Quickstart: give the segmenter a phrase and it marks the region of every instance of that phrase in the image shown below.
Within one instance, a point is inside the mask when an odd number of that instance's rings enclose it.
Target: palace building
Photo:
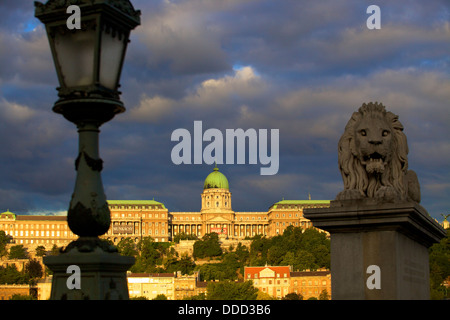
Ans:
[[[153,200],[108,200],[111,213],[111,227],[103,237],[112,241],[116,244],[124,238],[131,238],[137,242],[143,237],[151,237],[158,242],[172,241],[175,235],[182,233],[195,235],[200,238],[208,233],[215,232],[223,238],[238,240],[259,235],[270,237],[280,234],[289,226],[307,228],[312,227],[311,222],[303,217],[303,208],[329,207],[330,200],[283,200],[275,203],[265,212],[237,212],[232,209],[232,197],[227,177],[215,166],[213,170],[205,179],[201,196],[201,208],[199,212],[170,212],[163,203]],[[77,238],[68,227],[65,216],[49,216],[17,215],[9,211],[0,214],[0,230],[13,237],[14,244],[53,246],[64,246]]]

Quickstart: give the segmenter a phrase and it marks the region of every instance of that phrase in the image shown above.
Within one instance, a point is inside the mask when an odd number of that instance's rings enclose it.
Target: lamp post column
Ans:
[[[99,130],[98,125],[94,123],[85,122],[78,125],[79,139],[79,153],[75,165],[77,171],[77,175],[74,193],[73,193],[68,212],[68,223],[70,228],[73,232],[81,237],[97,237],[107,232],[110,226],[110,213],[104,192],[101,176],[101,172],[103,168],[103,162],[99,157]]]
[[[83,299],[100,300],[129,299],[126,272],[134,263],[134,258],[119,255],[116,248],[106,241],[98,238],[108,231],[111,221],[110,213],[104,192],[101,177],[103,162],[99,156],[99,127],[126,110],[120,99],[119,81],[131,30],[140,24],[140,11],[135,9],[129,0],[49,0],[45,3],[35,2],[35,15],[45,26],[60,86],[58,92],[59,100],[54,103],[53,111],[62,115],[77,126],[79,135],[79,153],[75,163],[77,174],[74,192],[71,199],[67,217],[69,228],[80,237],[71,243],[57,256],[44,257],[44,262],[53,272],[51,299],[56,300],[62,299],[75,300]],[[67,25],[67,9],[71,4],[80,8],[80,28],[70,29]],[[69,270],[75,270],[73,276]]]

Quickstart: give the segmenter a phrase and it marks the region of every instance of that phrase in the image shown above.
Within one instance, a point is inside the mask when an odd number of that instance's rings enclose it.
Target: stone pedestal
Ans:
[[[372,199],[363,200],[331,201],[330,208],[310,209],[305,209],[304,216],[312,221],[315,227],[328,231],[331,236],[331,265],[332,299],[349,299],[356,300],[387,299],[391,300],[406,299],[430,299],[429,262],[428,248],[434,243],[445,237],[445,230],[429,216],[426,210],[418,204],[409,202],[397,203],[378,203]],[[368,278],[375,274],[368,266],[379,266],[379,289],[367,285]]]
[[[135,261],[134,257],[122,256],[115,252],[108,252],[98,246],[90,247],[88,246],[72,247],[71,249],[57,256],[52,256],[44,257],[44,263],[53,271],[53,275],[51,295],[50,300],[129,300],[126,272],[133,265]],[[80,288],[69,288],[67,279],[70,284],[76,275],[71,271],[68,272],[68,266],[79,266]]]

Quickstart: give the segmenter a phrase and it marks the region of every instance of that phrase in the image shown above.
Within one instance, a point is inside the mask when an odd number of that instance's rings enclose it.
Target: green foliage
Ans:
[[[118,244],[117,247],[119,254],[123,255],[124,256],[130,256],[135,257],[139,254],[138,253],[137,247],[133,239],[129,238],[124,238],[126,239],[122,239]]]
[[[54,244],[50,252],[50,255],[55,256],[59,255],[60,253],[60,248]]]
[[[8,235],[3,231],[0,231],[0,259],[8,254],[6,247],[6,246],[12,239],[12,237]]]
[[[181,232],[174,236],[174,242],[179,244],[180,240],[198,240],[198,237],[196,235],[192,234],[187,234],[183,232]]]
[[[320,268],[330,268],[330,242],[325,233],[320,232],[313,228],[306,229],[303,233],[302,228],[290,226],[281,234],[270,239],[260,236],[255,236],[252,241],[250,253],[250,265],[257,266],[262,266],[266,264],[273,265],[292,265],[294,270],[299,270],[310,269],[314,270]]]
[[[15,265],[9,265],[5,267],[0,267],[0,284],[28,284],[29,282],[30,277],[24,272],[19,272],[16,267]]]
[[[248,265],[249,261],[249,252],[246,246],[243,246],[240,242],[236,248],[235,252],[228,252],[223,254],[222,258],[220,263],[216,263],[206,264],[200,266],[196,268],[200,273],[201,280],[205,281],[218,280],[222,281],[227,279],[230,280],[238,280],[238,270],[242,275],[243,273],[244,266]]]
[[[10,248],[10,252],[8,258],[9,259],[26,259],[28,258],[28,254],[26,250],[23,245],[15,245]]]
[[[290,293],[286,295],[281,299],[283,300],[303,300],[303,296],[301,294],[293,293],[295,292],[291,293]]]
[[[322,290],[322,291],[319,296],[319,300],[330,300],[330,295],[329,295],[327,290],[326,289]]]
[[[257,296],[258,289],[254,288],[252,281],[237,282],[228,280],[217,282],[210,282],[207,287],[207,300],[256,300]]]
[[[163,294],[159,294],[154,298],[151,300],[168,300],[168,298]]]
[[[149,300],[144,296],[139,296],[137,297],[130,297],[129,300]]]
[[[202,292],[197,295],[184,297],[183,300],[206,300],[206,294]]]
[[[183,274],[191,274],[195,270],[199,270],[201,280],[210,281],[239,280],[244,272],[244,266],[262,266],[266,264],[275,265],[292,265],[294,270],[315,269],[324,267],[329,268],[330,264],[330,243],[325,234],[313,229],[308,229],[304,231],[300,228],[287,227],[284,234],[269,239],[260,235],[254,236],[249,249],[240,242],[235,248],[231,247],[223,252],[220,245],[217,233],[205,234],[203,238],[195,242],[193,255],[194,259],[215,258],[217,263],[210,263],[197,266],[190,256],[184,255],[180,258],[170,243],[155,242],[151,237],[145,237],[137,245],[132,239],[123,239],[117,246],[120,254],[134,256],[137,262],[129,269],[135,273],[145,272],[150,273],[162,272],[171,273],[179,271]],[[178,239],[184,239],[187,235],[181,235]]]
[[[430,274],[431,299],[439,300],[446,299],[450,298],[448,291],[443,284],[444,280],[449,279],[450,275],[450,241],[449,237],[450,229],[447,229],[447,233],[446,237],[441,240],[440,243],[437,243],[430,247],[429,251]]]
[[[222,250],[219,242],[217,233],[213,232],[214,233],[205,234],[202,239],[197,241],[194,243],[193,254],[194,258],[216,257],[222,255]]]
[[[36,252],[36,256],[41,257],[45,256],[47,254],[46,250],[44,246],[37,246],[35,250]]]
[[[13,294],[9,300],[35,300],[35,298],[33,296],[29,295],[14,294],[14,296]]]
[[[168,258],[165,259],[164,266],[165,272],[171,273],[179,271],[183,274],[192,274],[193,271],[195,267],[195,264],[191,258],[187,254],[182,256],[179,261],[177,258],[174,254]],[[174,251],[173,247],[170,249]]]
[[[136,273],[143,272],[151,273],[160,272],[165,272],[161,267],[157,267],[157,265],[162,265],[163,259],[168,250],[170,244],[168,243],[155,242],[152,237],[144,237],[139,242],[137,246],[137,250],[136,263],[132,266],[131,271]]]
[[[25,271],[31,279],[38,279],[42,277],[43,275],[43,269],[41,264],[35,259],[31,259],[25,266]]]

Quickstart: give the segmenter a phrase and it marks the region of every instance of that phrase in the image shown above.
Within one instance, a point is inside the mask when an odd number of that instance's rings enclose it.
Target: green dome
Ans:
[[[229,185],[226,176],[221,173],[217,167],[218,166],[215,166],[214,171],[209,174],[206,178],[204,184],[204,189],[217,188],[229,189]]]

